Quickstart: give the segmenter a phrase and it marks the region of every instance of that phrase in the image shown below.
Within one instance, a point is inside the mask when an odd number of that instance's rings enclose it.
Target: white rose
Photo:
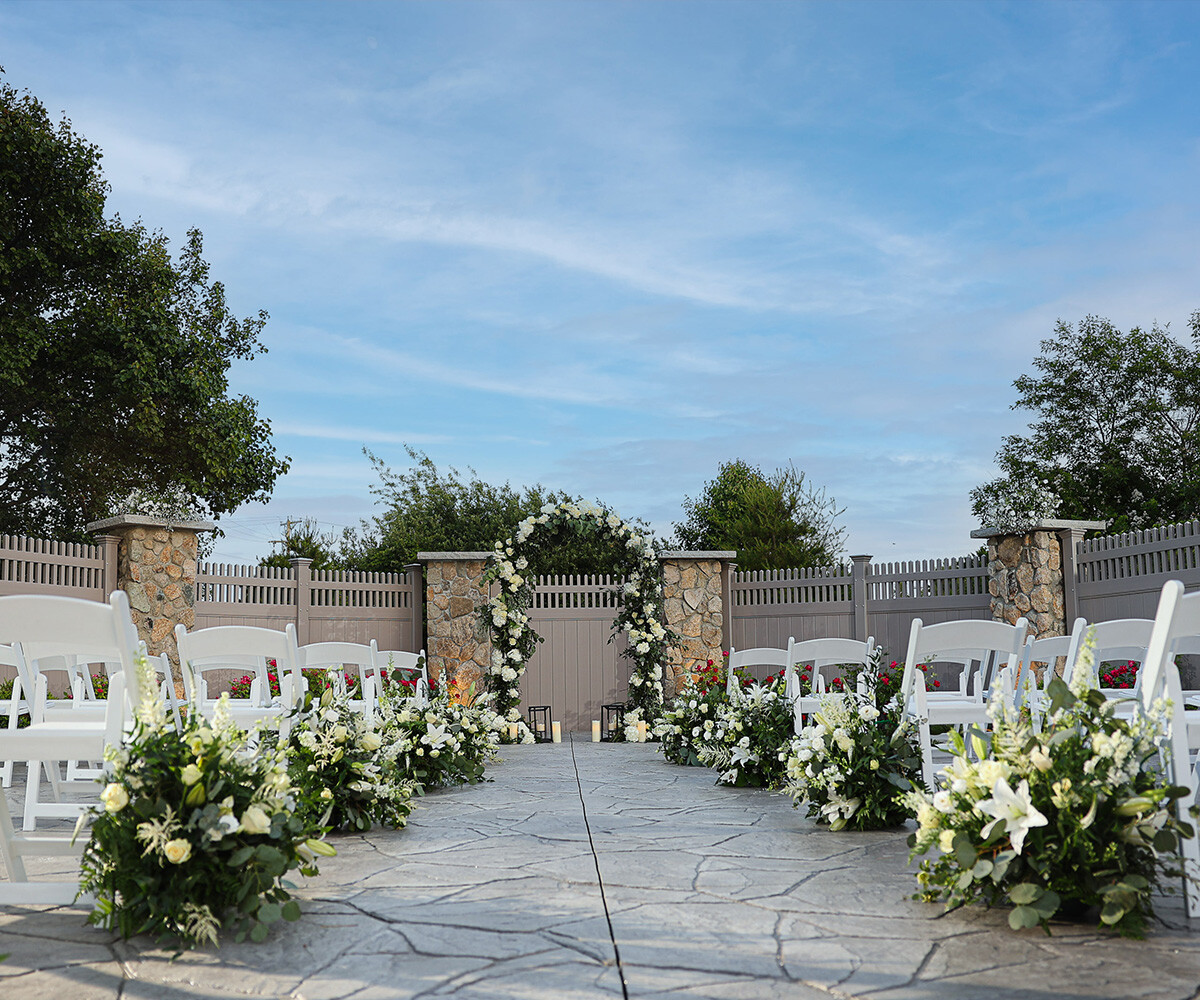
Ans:
[[[373,752],[381,748],[382,744],[382,739],[377,733],[369,732],[360,739],[359,743],[361,748],[369,752]]]
[[[121,783],[109,783],[101,794],[101,799],[107,812],[112,813],[118,812],[128,804],[129,800],[128,792]]]
[[[251,806],[243,813],[239,829],[242,832],[250,834],[265,834],[270,831],[271,823],[265,812],[257,806]]]
[[[163,852],[168,861],[174,864],[181,864],[187,861],[191,857],[192,849],[190,842],[185,839],[174,839],[165,843],[163,847]]]

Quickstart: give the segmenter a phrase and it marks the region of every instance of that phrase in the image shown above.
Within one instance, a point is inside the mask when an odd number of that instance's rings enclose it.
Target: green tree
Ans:
[[[1039,487],[1057,497],[1057,517],[1109,519],[1115,532],[1200,517],[1200,321],[1199,310],[1190,316],[1191,347],[1174,340],[1166,326],[1119,331],[1106,319],[1090,315],[1076,326],[1059,320],[1054,337],[1041,342],[1041,352],[1032,363],[1039,374],[1022,376],[1013,383],[1019,394],[1013,408],[1035,412],[1027,434],[1008,436],[996,458],[1004,475],[974,491],[974,512],[983,518],[982,498],[1031,493]]]
[[[53,124],[39,100],[0,81],[0,394],[0,532],[79,537],[88,521],[110,514],[113,501],[144,485],[179,484],[218,518],[248,500],[266,500],[288,461],[276,457],[267,422],[259,418],[254,399],[228,394],[227,370],[233,358],[248,360],[265,350],[258,338],[267,313],[239,321],[227,307],[222,284],[210,280],[199,231],[192,230],[177,262],[172,260],[165,235],[104,215],[107,187],[100,170],[101,150],[74,133],[68,120]]]
[[[830,565],[841,555],[845,531],[836,522],[843,512],[823,489],[817,490],[807,483],[804,474],[790,464],[769,475],[743,461],[737,460],[720,464],[717,478],[707,483],[699,499],[684,498],[685,522],[675,524],[675,543],[685,549],[736,550],[740,570],[778,569]]]
[[[510,535],[525,517],[538,514],[545,504],[580,499],[565,493],[551,491],[539,484],[519,490],[506,483],[499,486],[482,481],[472,468],[465,477],[454,467],[443,473],[427,454],[405,446],[413,466],[397,473],[371,451],[364,451],[375,466],[380,482],[371,489],[386,510],[363,528],[363,535],[346,555],[347,564],[359,570],[398,572],[421,551],[490,551],[496,542]],[[552,546],[547,547],[535,573],[605,573],[612,567],[613,553],[595,540],[588,532],[562,530],[562,537]]]
[[[316,518],[306,518],[297,523],[289,520],[281,523],[281,530],[284,536],[281,550],[261,559],[258,565],[281,568],[289,568],[294,557],[312,559],[311,570],[340,570],[349,568],[347,560],[347,549],[353,548],[353,535],[348,529],[340,536],[335,532],[323,533]]]

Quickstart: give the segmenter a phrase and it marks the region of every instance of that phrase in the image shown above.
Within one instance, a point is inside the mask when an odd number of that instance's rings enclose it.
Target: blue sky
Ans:
[[[354,525],[373,511],[364,445],[403,468],[405,442],[495,482],[536,483],[605,501],[666,531],[725,459],[741,458],[769,469],[792,462],[846,507],[847,549],[883,560],[942,557],[972,551],[969,489],[992,476],[1002,436],[1024,429],[1012,388],[1057,320],[1104,314],[1121,327],[1169,322],[1179,335],[1199,301],[1200,5],[1188,3],[253,3],[10,2],[0,5],[0,59],[10,85],[30,90],[104,150],[111,210],[164,230],[178,247],[191,225],[204,231],[207,256],[238,314],[268,309],[267,355],[233,369],[234,390],[254,395],[293,465],[268,507],[248,506],[229,519],[215,559],[243,563],[266,553],[283,517],[315,516],[327,527]]]

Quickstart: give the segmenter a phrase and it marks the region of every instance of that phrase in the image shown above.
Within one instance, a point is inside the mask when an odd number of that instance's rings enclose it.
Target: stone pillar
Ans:
[[[490,552],[421,552],[417,559],[425,565],[427,629],[427,663],[431,676],[448,679],[463,671],[469,680],[476,681],[487,675],[491,653],[490,633],[481,624],[479,610],[489,599],[488,587],[482,578]]]
[[[664,684],[669,693],[683,675],[693,673],[705,665],[709,659],[720,662],[726,635],[726,605],[730,598],[725,588],[732,575],[725,571],[725,564],[737,558],[734,551],[676,551],[662,553],[664,593],[665,624],[680,636],[680,645],[666,666]]]
[[[1014,624],[1021,617],[1028,619],[1031,635],[1037,638],[1067,634],[1069,630],[1067,591],[1064,578],[1063,536],[1072,542],[1076,532],[1081,538],[1083,531],[1104,529],[1105,522],[1046,519],[1035,522],[1023,532],[1002,531],[993,527],[972,531],[972,538],[987,538],[989,587],[993,620]]]
[[[126,592],[139,637],[144,640],[151,655],[167,654],[174,666],[179,666],[174,637],[174,626],[179,623],[190,629],[195,625],[195,593],[199,531],[213,531],[217,525],[206,521],[169,522],[164,519],[132,514],[124,514],[91,523],[87,527],[89,532],[116,537],[116,587]]]

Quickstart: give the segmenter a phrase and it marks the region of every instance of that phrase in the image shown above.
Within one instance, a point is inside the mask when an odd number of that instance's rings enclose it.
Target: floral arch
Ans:
[[[623,602],[613,622],[614,636],[623,631],[629,640],[624,655],[634,660],[629,683],[629,720],[655,718],[662,706],[664,665],[668,648],[680,640],[665,624],[661,563],[652,540],[609,508],[568,502],[545,505],[538,515],[525,518],[509,538],[496,542],[484,575],[485,581],[499,583],[498,593],[481,610],[493,642],[488,683],[495,710],[511,722],[520,720],[520,695],[518,686],[527,662],[542,639],[530,625],[528,612],[535,589],[526,573],[539,554],[564,530],[587,533],[612,547],[617,575],[624,577]]]

